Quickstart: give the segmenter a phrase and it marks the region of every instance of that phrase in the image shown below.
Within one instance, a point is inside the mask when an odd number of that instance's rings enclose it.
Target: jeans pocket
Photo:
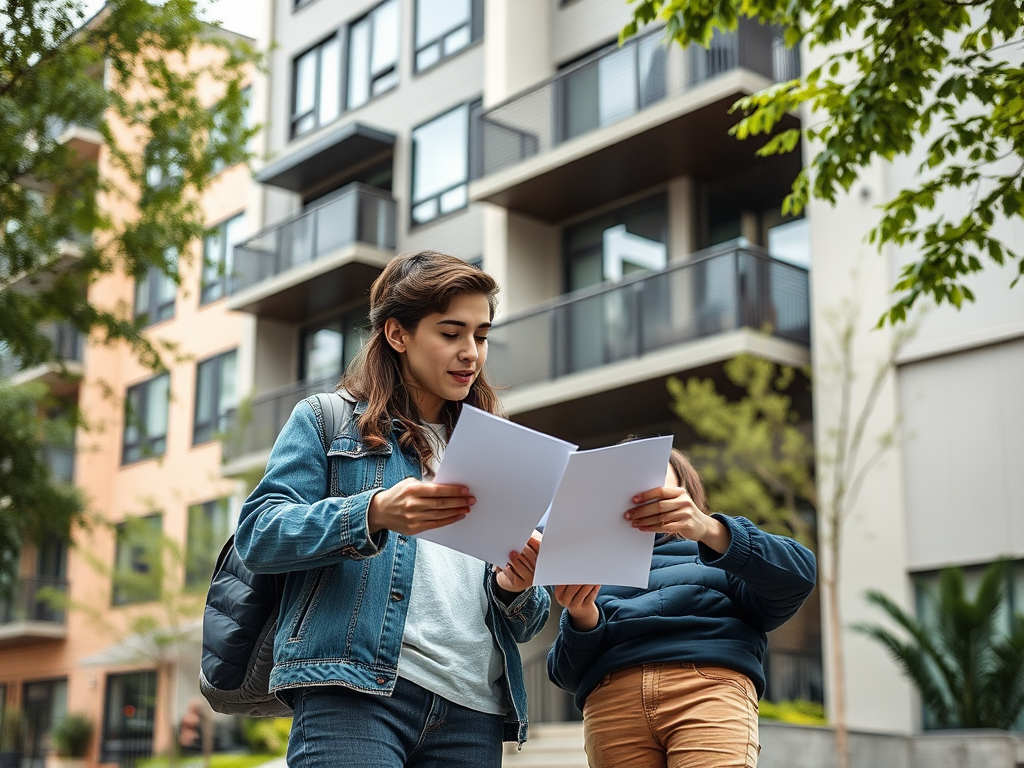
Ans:
[[[745,674],[729,669],[721,667],[705,667],[695,666],[694,671],[699,675],[707,680],[725,684],[735,688],[746,697],[756,710],[758,705],[756,691],[751,680]]]

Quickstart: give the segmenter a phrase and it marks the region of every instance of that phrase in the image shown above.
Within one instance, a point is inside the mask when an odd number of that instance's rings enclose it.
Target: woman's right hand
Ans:
[[[468,488],[454,485],[439,485],[408,478],[387,489],[375,494],[370,502],[367,517],[369,532],[373,534],[384,529],[407,535],[412,535],[451,524],[463,519],[469,512],[476,499],[469,494]]]
[[[601,587],[600,585],[560,585],[555,587],[554,596],[557,602],[568,610],[573,628],[582,632],[593,630],[598,624],[600,617],[595,601]]]

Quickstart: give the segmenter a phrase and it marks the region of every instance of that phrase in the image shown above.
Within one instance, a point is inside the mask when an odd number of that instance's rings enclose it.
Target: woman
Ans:
[[[325,452],[316,397],[298,404],[277,439],[264,478],[241,508],[235,548],[253,572],[288,572],[276,636],[271,688],[295,707],[288,752],[288,766],[500,766],[502,740],[526,740],[526,697],[517,643],[531,638],[547,619],[549,600],[545,590],[531,587],[536,544],[528,546],[501,569],[411,535],[456,522],[472,512],[471,489],[423,482],[433,476],[464,402],[494,414],[499,402],[482,374],[497,288],[491,276],[453,257],[426,251],[393,259],[370,289],[370,338],[342,381],[346,417]]]
[[[633,768],[755,767],[759,750],[757,704],[765,686],[762,662],[767,645],[766,633],[791,618],[815,585],[815,555],[792,539],[763,533],[746,518],[706,514],[705,491],[697,473],[683,453],[673,449],[664,487],[637,495],[625,516],[640,531],[657,532],[648,589],[576,585],[556,587],[555,598],[564,607],[559,634],[547,658],[550,680],[573,694],[583,714],[586,751],[591,768],[626,766]]]

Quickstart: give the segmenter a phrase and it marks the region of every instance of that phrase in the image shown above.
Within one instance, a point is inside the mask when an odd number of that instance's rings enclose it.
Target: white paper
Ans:
[[[605,448],[574,453],[571,457],[552,504],[544,532],[533,583],[538,585],[593,584],[647,588],[655,534],[638,531],[622,515],[633,506],[632,496],[664,484],[673,437],[665,436],[625,443]]]
[[[459,522],[419,534],[419,538],[435,542],[500,566],[508,562],[510,552],[522,550],[554,496],[575,445],[494,416],[466,405],[451,436],[434,480],[438,484],[465,485],[476,500],[469,515]]]

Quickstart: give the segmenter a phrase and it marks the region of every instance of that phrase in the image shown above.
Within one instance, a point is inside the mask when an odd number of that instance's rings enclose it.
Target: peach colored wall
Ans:
[[[216,441],[192,446],[193,409],[197,361],[238,347],[249,317],[225,310],[223,300],[199,307],[202,243],[196,243],[190,254],[182,256],[182,281],[173,318],[151,326],[149,338],[178,344],[178,354],[165,356],[172,377],[166,454],[122,467],[123,398],[127,388],[152,376],[125,345],[103,346],[94,339],[86,347],[79,403],[93,430],[77,435],[76,481],[88,500],[91,514],[113,524],[131,515],[162,511],[165,534],[185,543],[188,506],[235,493],[237,484],[220,477],[220,446]],[[89,764],[97,762],[106,673],[132,671],[131,667],[106,668],[80,665],[80,660],[110,646],[117,638],[99,627],[82,611],[70,610],[67,619],[67,639],[0,649],[0,685],[7,685],[9,703],[20,704],[21,688],[26,681],[68,678],[68,711],[93,713],[97,726]],[[110,582],[87,562],[83,552],[111,567],[116,546],[108,528],[97,526],[77,533],[78,551],[72,549],[67,563],[71,599],[101,610],[108,621],[119,622],[127,609],[110,609]],[[202,197],[201,204],[207,225],[218,223],[242,211],[249,196],[250,174],[246,167],[238,166],[222,171]],[[117,273],[98,280],[90,290],[91,302],[132,312],[134,284],[129,276]],[[115,221],[130,220],[134,213],[131,201],[110,197],[102,202]],[[127,185],[104,149],[100,158],[100,173],[123,188]],[[160,731],[166,681],[159,682],[156,750],[167,748],[168,734]],[[204,103],[212,106],[221,95],[208,77],[200,81],[200,93]],[[219,52],[201,49],[190,56],[190,64],[213,65]],[[118,137],[127,143],[132,139],[122,127]],[[186,702],[178,701],[175,706],[179,712]]]

